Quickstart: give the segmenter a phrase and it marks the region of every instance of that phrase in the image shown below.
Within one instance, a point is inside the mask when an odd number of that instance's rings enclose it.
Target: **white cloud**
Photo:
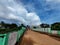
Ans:
[[[60,0],[47,0],[45,1],[52,2],[60,2]]]
[[[8,17],[8,19],[17,19],[19,17],[13,14],[9,14]]]
[[[15,22],[15,20],[19,22],[17,23],[22,23],[28,25],[26,24],[33,25],[39,25],[41,22],[39,16],[34,12],[28,13],[28,12],[24,7],[22,4],[18,4],[13,0],[3,0],[5,1],[0,0],[1,4],[0,2],[0,17],[5,18],[5,19],[2,19],[5,20],[6,19],[8,21],[10,20],[10,23],[12,18],[13,21],[11,22]]]
[[[15,11],[15,9],[11,7],[8,6],[7,8],[12,11]]]
[[[58,10],[56,11],[60,10],[60,0],[46,0],[46,5],[47,5],[44,9],[48,11],[51,10]]]
[[[32,13],[27,13],[27,17],[26,15],[27,19],[27,20],[29,24],[30,25],[37,25],[41,24],[40,18],[39,18],[35,12],[30,12]]]

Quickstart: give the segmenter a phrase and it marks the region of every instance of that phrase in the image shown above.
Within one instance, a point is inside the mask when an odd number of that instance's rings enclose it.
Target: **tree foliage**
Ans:
[[[41,23],[43,24],[39,25],[43,28],[49,28],[51,26],[48,24]]]
[[[3,27],[7,29],[8,27],[10,29],[19,27],[17,25],[17,24],[14,23],[10,24],[6,23],[2,21],[0,24],[2,28]]]
[[[56,22],[56,23],[51,24],[51,30],[60,30],[60,22]]]

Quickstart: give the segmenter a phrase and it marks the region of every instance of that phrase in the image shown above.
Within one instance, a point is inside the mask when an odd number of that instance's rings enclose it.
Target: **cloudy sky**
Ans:
[[[46,23],[50,24],[56,22],[60,22],[60,0],[0,0],[0,21],[3,21],[7,23],[12,23],[21,24],[22,23],[26,25],[38,25],[42,23]]]

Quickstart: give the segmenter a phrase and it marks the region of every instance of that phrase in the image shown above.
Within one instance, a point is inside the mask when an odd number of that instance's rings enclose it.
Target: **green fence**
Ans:
[[[58,30],[52,30],[49,28],[39,28],[33,29],[33,28],[31,29],[35,31],[47,33],[55,35],[55,34],[59,36],[60,36],[60,31]]]
[[[17,42],[19,39],[23,34],[26,30],[26,28],[22,27],[22,29],[18,31],[17,38]]]
[[[19,30],[15,31],[2,34],[0,34],[0,45],[15,45],[16,41],[20,40],[19,39],[23,34],[26,30],[26,29],[27,28],[23,27]]]
[[[0,45],[4,45],[6,40],[5,41],[6,37],[6,34],[0,34]]]

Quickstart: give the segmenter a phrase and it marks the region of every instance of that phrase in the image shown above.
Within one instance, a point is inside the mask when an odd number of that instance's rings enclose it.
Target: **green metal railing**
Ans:
[[[18,31],[17,38],[17,42],[19,39],[23,34],[26,30],[26,28],[22,27],[22,29]]]
[[[20,40],[19,39],[23,34],[26,30],[25,26],[24,28],[23,26],[20,30],[8,32],[2,34],[1,32],[0,35],[0,45],[13,45],[17,42],[16,41]]]

